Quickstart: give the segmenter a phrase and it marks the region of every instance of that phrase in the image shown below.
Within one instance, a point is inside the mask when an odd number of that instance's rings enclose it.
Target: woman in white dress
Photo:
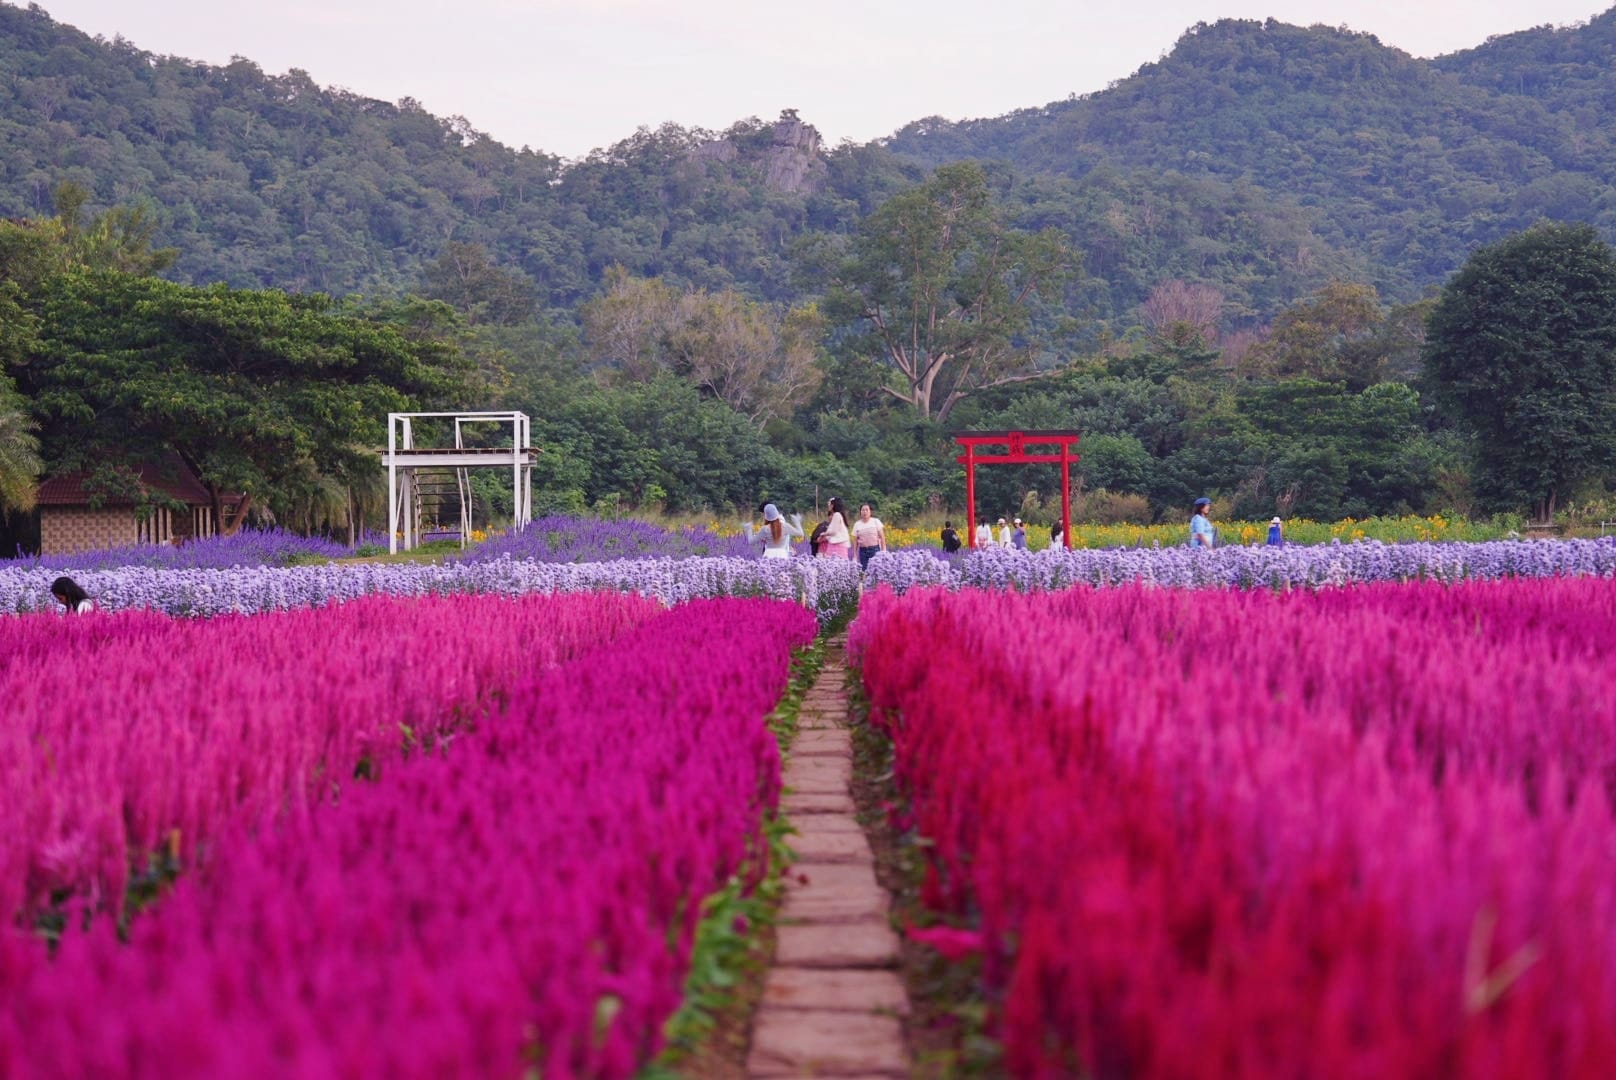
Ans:
[[[766,503],[763,508],[764,526],[756,529],[750,521],[746,523],[745,528],[749,543],[761,542],[764,546],[763,558],[791,558],[791,539],[804,537],[800,514],[793,514],[789,522],[785,520],[774,503]]]

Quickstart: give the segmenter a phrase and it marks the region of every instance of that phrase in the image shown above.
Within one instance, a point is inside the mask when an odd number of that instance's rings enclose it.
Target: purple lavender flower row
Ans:
[[[924,552],[891,552],[876,556],[868,569],[867,585],[887,584],[900,592],[912,587],[931,585],[1028,590],[1143,582],[1166,586],[1214,588],[1307,587],[1381,581],[1498,579],[1511,577],[1616,576],[1616,541],[1603,539],[1385,544],[1370,540],[1348,544],[1272,547],[1227,547],[1204,552],[1187,548],[1053,549],[1032,553],[995,548],[964,553],[952,565]]]
[[[469,548],[458,560],[474,564],[508,557],[549,563],[598,562],[626,558],[683,558],[705,556],[745,557],[751,553],[743,536],[725,537],[701,528],[666,529],[637,520],[607,520],[554,515],[535,520],[525,531],[503,535]],[[106,570],[136,566],[177,569],[222,569],[240,566],[285,566],[304,560],[343,558],[353,553],[346,545],[321,537],[303,537],[279,528],[243,530],[235,534],[189,541],[181,546],[142,544],[84,552],[20,558],[0,565],[44,567],[64,571]],[[370,531],[360,538],[362,544],[387,545],[386,535]]]
[[[664,529],[652,524],[630,519],[610,520],[554,515],[535,519],[525,530],[498,536],[468,549],[459,559],[475,564],[508,557],[549,563],[594,562],[628,558],[746,557],[750,552],[744,536],[725,537],[701,528]]]
[[[231,536],[216,536],[187,542],[181,546],[144,544],[92,551],[31,557],[0,563],[9,568],[28,566],[64,571],[105,570],[135,566],[173,569],[228,568],[238,566],[285,566],[300,560],[341,558],[353,554],[345,545],[322,537],[305,537],[280,529],[245,529]]]
[[[573,593],[607,589],[641,594],[671,606],[702,597],[758,596],[799,602],[812,609],[823,624],[856,602],[861,582],[856,564],[831,560],[718,557],[618,559],[610,562],[552,563],[505,557],[477,563],[413,564],[334,563],[287,567],[237,567],[226,570],[131,567],[83,572],[78,579],[101,610],[151,609],[179,616],[206,616],[294,609],[376,594],[411,595],[462,593]],[[0,568],[0,612],[19,613],[54,609],[49,587],[56,571],[40,567]]]

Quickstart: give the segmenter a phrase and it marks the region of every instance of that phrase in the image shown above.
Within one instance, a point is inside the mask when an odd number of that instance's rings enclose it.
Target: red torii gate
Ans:
[[[977,464],[1008,464],[1057,463],[1061,465],[1062,529],[1062,545],[1070,549],[1070,465],[1080,459],[1071,448],[1081,437],[1076,431],[1002,431],[998,432],[964,432],[954,435],[954,440],[964,448],[964,453],[955,459],[966,468],[966,531],[970,547],[975,547],[976,523],[974,470]],[[1029,453],[1024,449],[1028,445],[1059,445],[1059,453]],[[1008,452],[993,454],[977,454],[978,447],[1005,445]]]

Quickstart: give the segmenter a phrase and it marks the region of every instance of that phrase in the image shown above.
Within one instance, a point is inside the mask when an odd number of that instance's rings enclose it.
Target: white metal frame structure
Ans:
[[[471,531],[471,500],[467,470],[472,467],[501,467],[510,469],[513,484],[514,528],[521,531],[531,522],[533,450],[529,417],[522,412],[425,412],[388,414],[388,445],[383,457],[388,475],[389,552],[414,549],[421,531],[420,511],[421,487],[418,470],[454,468],[460,497],[461,543],[463,547]],[[454,448],[417,448],[414,443],[413,421],[425,419],[453,419]],[[464,446],[464,429],[471,424],[510,424],[511,438],[509,446],[481,448]]]

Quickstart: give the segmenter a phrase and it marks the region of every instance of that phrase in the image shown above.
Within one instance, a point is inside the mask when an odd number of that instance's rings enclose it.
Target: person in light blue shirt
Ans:
[[[1190,534],[1189,543],[1192,548],[1213,548],[1215,540],[1215,530],[1209,518],[1211,499],[1203,497],[1195,501],[1193,515],[1190,522]]]

